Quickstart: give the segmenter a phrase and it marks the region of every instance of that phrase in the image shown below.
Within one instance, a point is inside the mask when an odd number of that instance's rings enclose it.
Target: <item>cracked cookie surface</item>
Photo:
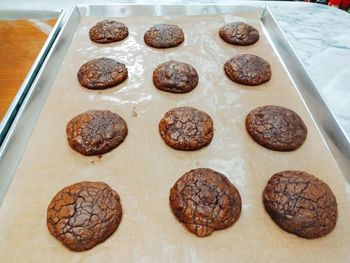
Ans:
[[[159,126],[159,131],[161,136],[167,145],[175,149],[180,150],[197,150],[209,145],[212,140],[214,131],[212,118],[208,114],[204,112],[191,107],[177,107],[179,108],[174,108],[168,111],[165,115],[160,121]]]
[[[293,151],[300,147],[304,142],[307,136],[307,129],[304,123],[297,113],[287,108],[271,105],[256,108],[249,113],[246,118],[245,124],[247,131],[254,140],[261,145],[266,148],[277,151]]]
[[[128,35],[128,29],[125,24],[122,23],[114,20],[108,20],[108,19],[99,22],[91,28],[90,28],[89,32],[89,36],[91,40],[97,43],[107,43],[116,42],[125,39]]]
[[[166,24],[158,24],[153,26],[146,31],[144,35],[144,40],[146,44],[152,47],[157,48],[169,48],[179,46],[184,40],[184,33],[182,29],[176,25]]]
[[[112,189],[106,184],[102,182],[81,182],[65,187],[54,196],[49,205],[47,211],[47,226],[51,234],[60,241],[68,248],[75,251],[82,251],[90,249],[108,238],[119,226],[122,216],[122,208],[118,193]]]
[[[196,87],[198,83],[198,76],[196,70],[190,65],[186,63],[175,61],[172,60],[161,64],[157,66],[153,73],[153,82],[157,89],[173,93],[184,93],[192,91]]]
[[[226,42],[230,44],[245,46],[254,44],[255,43],[259,40],[259,33],[257,29],[243,22],[232,22],[234,23],[230,23],[226,24],[220,28],[219,33],[220,37]]]
[[[66,129],[68,142],[73,149],[81,154],[89,156],[94,155],[100,155],[112,150],[122,143],[127,135],[128,131],[127,125],[123,118],[117,114],[107,110],[91,110],[78,115],[68,122]]]
[[[83,64],[80,68],[77,74],[78,79],[81,85],[89,89],[99,90],[100,89],[104,89],[116,86],[126,80],[128,76],[128,71],[125,64],[116,61],[112,59],[106,58],[100,58],[91,60]]]
[[[266,82],[270,80],[271,76],[271,68],[270,63],[258,56],[250,54],[241,54],[234,57],[225,62],[224,69],[226,75],[233,81],[244,85],[253,86],[259,85]]]
[[[335,228],[337,220],[338,214],[336,198],[327,184],[314,176],[302,171],[283,171],[273,175],[268,182],[263,193],[263,202],[266,210],[274,222],[283,229],[298,236],[309,239],[321,237],[329,233]]]
[[[210,236],[213,231],[227,228],[235,223],[239,218],[241,211],[241,198],[239,193],[235,186],[222,174],[207,168],[198,168],[185,173],[174,185],[171,189],[169,198],[171,210],[178,220],[191,232],[200,237]]]

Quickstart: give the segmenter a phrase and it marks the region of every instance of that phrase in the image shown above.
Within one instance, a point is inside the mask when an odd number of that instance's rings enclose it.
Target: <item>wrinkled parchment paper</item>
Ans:
[[[118,43],[102,45],[91,42],[88,36],[88,29],[103,18],[83,18],[66,55],[30,141],[0,210],[0,262],[11,262],[212,262],[348,262],[350,253],[350,190],[300,97],[279,61],[262,30],[258,13],[238,15],[183,17],[138,17],[120,18],[129,28],[130,34],[127,39]],[[105,181],[120,194],[123,208],[122,222],[116,232],[103,243],[86,252],[71,252],[48,233],[46,225],[46,209],[52,197],[63,187],[82,180]],[[319,177],[330,185],[338,201],[339,217],[335,230],[327,236],[314,240],[306,240],[284,232],[269,217],[262,205],[262,191],[270,176],[276,172],[287,169],[304,170]],[[242,197],[243,207],[241,217],[233,226],[225,230],[215,232],[208,238],[199,238],[187,231],[175,218],[171,212],[168,203],[169,190],[176,180],[187,171],[200,167],[209,167],[226,175],[239,190]],[[273,104],[288,107],[300,114],[309,129],[308,138],[301,148],[293,152],[276,152],[265,149],[253,141],[245,131],[244,121],[247,113],[252,109],[267,104]],[[70,148],[66,140],[65,127],[67,122],[76,115],[90,109],[109,109],[119,114],[127,121],[129,133],[125,141],[117,148],[99,158],[82,156]],[[210,114],[214,121],[215,130],[213,142],[202,150],[191,152],[176,151],[165,145],[158,133],[158,124],[165,112],[175,106],[194,106]],[[76,73],[82,63],[98,57],[109,57],[125,63],[129,70],[129,78],[122,85],[103,91],[86,90],[78,84]],[[171,59],[186,62],[195,67],[199,75],[199,85],[190,93],[182,95],[165,93],[156,89],[152,82],[152,72],[157,65]],[[268,83],[255,87],[249,87],[233,83],[224,75],[223,66],[225,61],[235,55],[243,53],[253,53],[269,61],[272,67],[272,78]],[[143,41],[143,34],[151,25],[163,22],[176,24],[183,28],[186,40],[180,47],[166,50],[158,50],[146,46]],[[246,21],[259,29],[261,38],[256,44],[246,47],[231,46],[220,39],[218,33],[220,26],[230,21]]]

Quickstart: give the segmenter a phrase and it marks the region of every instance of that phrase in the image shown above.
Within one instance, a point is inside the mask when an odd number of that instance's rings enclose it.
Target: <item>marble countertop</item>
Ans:
[[[262,1],[255,3],[269,6],[272,12],[301,60],[305,66],[311,78],[334,114],[347,135],[350,139],[350,67],[349,63],[350,59],[350,14],[335,8],[316,4],[300,2]],[[17,9],[20,5],[21,9],[35,10],[33,9],[52,10],[65,9],[75,4],[83,4],[96,3],[96,1],[82,0],[78,1],[70,0],[53,1],[35,0],[31,1],[23,0],[8,0],[0,2],[0,10]],[[200,0],[196,1],[190,0],[177,1],[165,0],[161,1],[149,0],[122,0],[118,1],[98,1],[98,4],[179,4],[231,4],[236,1],[218,0]],[[240,1],[243,4],[248,1]]]
[[[284,3],[270,3],[270,8],[294,49],[306,68],[311,78],[341,125],[349,139],[350,137],[350,35],[350,14],[338,9],[323,5],[302,3],[288,4],[288,7],[284,8]]]

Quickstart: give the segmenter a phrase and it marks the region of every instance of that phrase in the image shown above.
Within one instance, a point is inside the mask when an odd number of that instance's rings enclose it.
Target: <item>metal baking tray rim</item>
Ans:
[[[0,124],[0,147],[2,144],[6,145],[5,139],[8,132],[10,132],[11,125],[15,125],[16,121],[16,115],[20,113],[20,108],[25,107],[24,101],[28,93],[33,85],[32,85],[41,67],[53,44],[61,28],[63,19],[65,15],[65,11],[61,10],[60,14],[56,23],[45,42],[33,64],[27,74],[25,78],[13,100],[11,104],[3,118]],[[16,14],[16,18],[21,18],[32,14],[35,16],[41,15],[43,11],[39,12],[31,12],[22,10],[11,11],[7,11],[6,13],[10,12]],[[57,11],[51,11],[50,14],[57,14]],[[2,151],[0,149],[0,157]]]

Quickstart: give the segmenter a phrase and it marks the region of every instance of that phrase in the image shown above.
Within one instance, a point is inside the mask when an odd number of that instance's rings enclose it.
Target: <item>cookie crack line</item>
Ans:
[[[184,33],[182,29],[176,25],[164,24],[158,24],[153,26],[146,31],[144,35],[144,40],[147,45],[156,48],[170,48],[179,46],[180,44],[184,42],[185,36],[184,38]]]
[[[115,60],[108,58],[97,58],[89,61],[83,64],[78,71],[77,76],[79,83],[84,87],[90,89],[97,89],[97,90],[110,88],[118,85],[126,80],[128,76],[128,70],[124,64]]]
[[[59,240],[67,247],[72,250],[77,251],[87,250],[104,241],[118,228],[122,215],[122,210],[120,202],[119,195],[106,184],[101,182],[80,182],[64,188],[54,197],[48,207],[47,214],[47,225],[51,234]],[[55,208],[57,203],[67,207],[68,202],[70,209],[59,212]]]
[[[305,172],[299,171],[283,171],[273,175],[268,182],[263,193],[263,201],[265,209],[276,224],[286,231],[304,238],[319,238],[331,232],[335,227],[337,220],[338,212],[336,199],[328,185],[316,177]]]
[[[186,151],[197,150],[209,145],[213,137],[214,130],[212,118],[206,113],[191,107],[180,107],[169,110],[159,122],[159,131],[162,138],[167,145],[177,150],[184,150]]]
[[[297,149],[303,145],[308,133],[306,126],[298,114],[290,109],[284,107],[273,105],[268,105],[254,109],[248,113],[245,123],[246,129],[249,135],[259,144],[268,149],[278,151],[292,151]]]
[[[100,155],[109,152],[121,144],[128,134],[128,129],[125,120],[117,114],[106,110],[91,110],[78,115],[69,121],[66,127],[67,138],[68,142],[72,149],[84,155],[90,156],[93,155]]]
[[[170,206],[173,213],[180,222],[191,232],[200,237],[208,236],[215,230],[225,229],[235,223],[239,218],[241,211],[241,199],[238,191],[224,175],[207,168],[199,168],[190,171],[181,176],[170,190],[169,201]]]
[[[262,84],[270,80],[271,76],[271,67],[269,62],[258,56],[251,54],[241,54],[233,57],[225,62],[224,67],[225,74],[233,81],[237,83],[250,86],[254,86]]]
[[[259,40],[259,32],[257,29],[250,25],[243,22],[234,22],[226,24],[220,28],[219,33],[220,37],[226,42],[230,44],[237,45],[245,46],[254,44],[255,43]]]
[[[191,91],[197,86],[198,82],[198,75],[195,69],[189,64],[173,60],[166,62],[159,65],[157,67],[153,72],[153,82],[156,88],[160,90],[172,93],[186,93]]]
[[[122,23],[114,20],[106,20],[108,19],[101,21],[94,25],[89,31],[89,36],[91,40],[97,43],[103,44],[121,41],[121,40],[125,39],[128,35],[129,34],[128,29],[125,24]]]
[[[182,127],[187,125],[188,124],[193,124],[194,127],[193,128],[190,133],[184,130],[180,130],[176,127],[177,125],[177,123],[175,123],[171,125],[169,125],[168,129],[172,131],[171,134],[175,134],[178,132],[181,134],[175,138],[174,140],[179,141],[179,138],[185,140],[185,141],[189,141],[192,139],[196,141],[198,141],[197,135],[199,131],[197,122],[191,120],[183,121],[181,119],[176,121],[182,123]],[[193,134],[192,130],[196,132]],[[173,138],[172,135],[171,137]]]

